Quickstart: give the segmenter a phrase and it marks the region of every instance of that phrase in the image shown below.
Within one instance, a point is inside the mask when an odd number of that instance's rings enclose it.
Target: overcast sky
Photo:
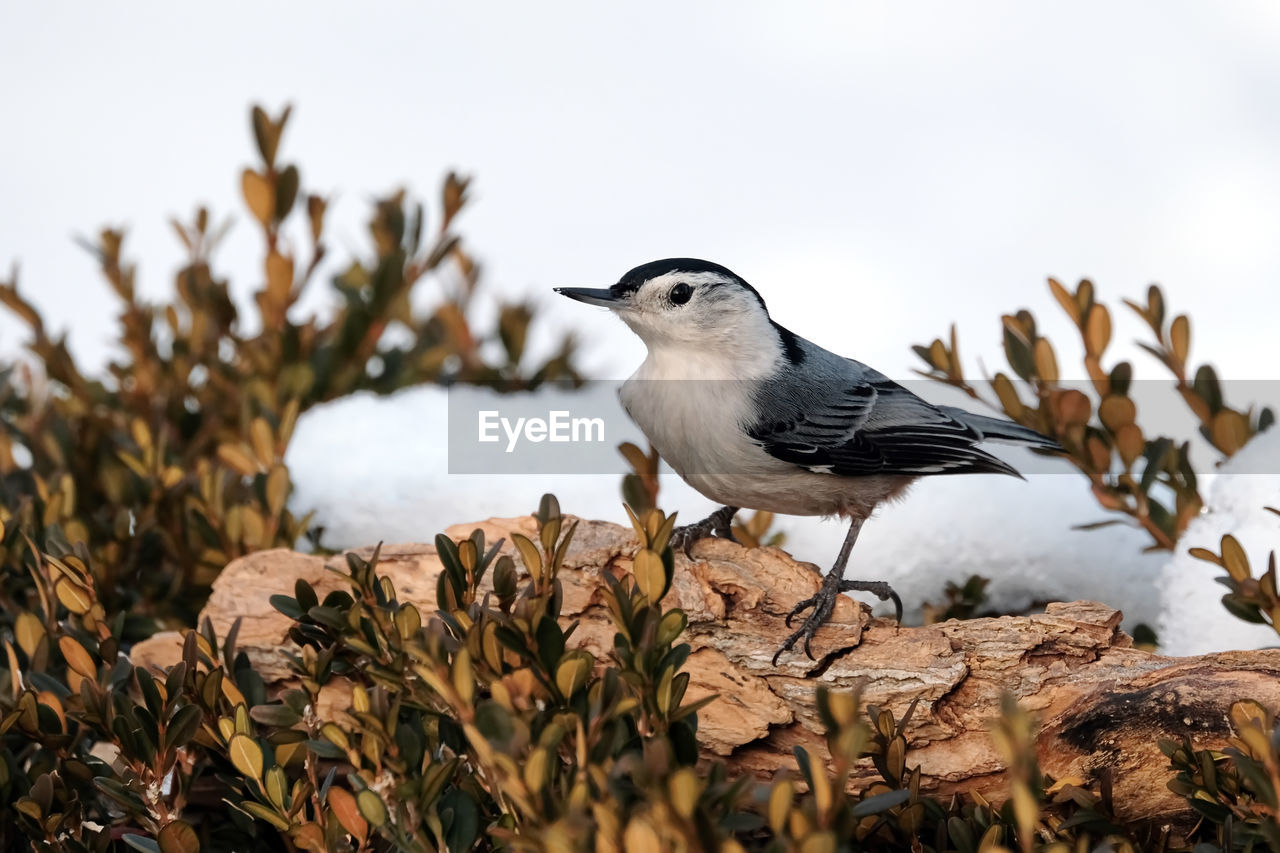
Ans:
[[[126,225],[145,293],[164,293],[182,255],[165,222],[203,202],[239,220],[218,260],[242,295],[258,285],[257,238],[238,196],[238,173],[254,157],[246,112],[252,102],[296,107],[282,154],[301,166],[305,188],[337,196],[331,236],[336,255],[363,244],[368,199],[401,184],[432,196],[450,166],[475,176],[474,205],[458,225],[496,290],[537,296],[552,323],[597,335],[588,370],[624,376],[644,352],[619,323],[549,294],[553,284],[606,285],[631,266],[663,256],[694,255],[722,262],[757,285],[780,322],[829,347],[901,376],[914,360],[908,348],[959,322],[969,355],[997,353],[999,313],[1025,306],[1061,322],[1043,280],[1094,277],[1105,299],[1140,296],[1151,281],[1163,284],[1172,309],[1190,311],[1196,324],[1192,356],[1210,357],[1231,377],[1274,378],[1280,253],[1280,7],[1273,3],[668,3],[221,3],[7,3],[0,12],[0,269],[19,262],[23,287],[91,362],[103,359],[113,300],[72,238],[108,223]],[[17,326],[0,322],[0,351],[17,349]],[[1141,327],[1126,321],[1117,335],[1136,338]],[[1161,375],[1148,360],[1138,374]]]

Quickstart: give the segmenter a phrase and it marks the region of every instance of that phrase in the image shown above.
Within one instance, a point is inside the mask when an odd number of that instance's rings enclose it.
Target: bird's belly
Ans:
[[[687,480],[696,475],[752,474],[758,464],[754,456],[769,458],[744,434],[743,425],[748,418],[746,392],[735,393],[728,381],[665,380],[633,380],[623,384],[620,395],[624,407],[663,459],[678,473]]]
[[[898,496],[909,484],[912,478],[879,476],[843,477],[813,473],[793,466],[788,470],[775,470],[761,476],[702,473],[682,476],[693,488],[714,501],[727,505],[788,515],[813,516],[837,516],[867,518],[880,503]]]
[[[755,413],[747,411],[748,395],[728,381],[630,381],[623,385],[620,395],[623,405],[664,460],[692,487],[713,501],[726,505],[792,515],[868,515],[875,505],[901,490],[909,478],[875,476],[854,478],[815,473],[772,457],[745,434],[744,425]]]

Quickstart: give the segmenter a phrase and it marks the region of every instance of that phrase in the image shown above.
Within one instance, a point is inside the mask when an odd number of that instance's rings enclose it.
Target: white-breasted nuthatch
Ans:
[[[746,281],[723,266],[702,260],[675,257],[635,267],[608,289],[555,288],[562,296],[611,309],[646,343],[647,358],[620,390],[621,402],[660,455],[691,487],[724,506],[701,522],[678,529],[673,541],[686,547],[697,538],[713,535],[732,537],[729,523],[739,507],[795,515],[842,516],[851,523],[833,568],[825,575],[819,593],[795,606],[786,622],[810,607],[814,608],[801,627],[788,637],[773,661],[803,636],[806,655],[815,632],[830,618],[839,593],[858,590],[893,600],[900,620],[902,601],[886,582],[844,580],[845,567],[862,525],[878,504],[898,496],[920,476],[960,473],[1019,474],[1013,467],[978,447],[989,440],[1061,451],[1055,441],[1016,423],[930,403],[866,365],[835,354],[783,328],[771,319],[763,299]]]

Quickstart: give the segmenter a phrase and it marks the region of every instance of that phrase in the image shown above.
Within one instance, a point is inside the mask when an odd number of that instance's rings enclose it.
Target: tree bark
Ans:
[[[1042,724],[1037,744],[1041,769],[1057,778],[1075,776],[1090,781],[1109,769],[1119,819],[1160,820],[1186,813],[1186,803],[1164,787],[1172,776],[1157,740],[1190,736],[1198,747],[1221,748],[1229,735],[1226,712],[1234,700],[1251,697],[1274,709],[1280,706],[1280,650],[1233,652],[1190,658],[1168,658],[1134,648],[1115,609],[1088,601],[1050,604],[1042,614],[966,620],[909,629],[869,616],[868,608],[844,597],[813,643],[817,661],[788,652],[774,668],[770,659],[788,633],[784,615],[819,588],[818,569],[774,548],[747,549],[723,539],[696,543],[693,561],[677,554],[675,581],[664,605],[683,609],[688,617],[690,699],[713,693],[720,697],[699,713],[699,735],[706,753],[724,758],[734,769],[766,779],[780,768],[794,769],[793,746],[805,746],[815,755],[827,754],[813,697],[818,684],[841,690],[861,685],[865,702],[890,709],[899,719],[913,700],[920,700],[908,728],[908,765],[922,767],[922,787],[938,794],[976,789],[990,799],[1003,800],[1004,770],[988,735],[1003,692],[1010,691]],[[222,636],[240,616],[239,644],[268,683],[288,681],[285,635],[290,622],[267,603],[273,593],[292,594],[295,578],[306,578],[322,596],[343,583],[323,566],[334,559],[274,549],[234,561],[219,576],[204,614]],[[581,522],[562,570],[565,620],[581,622],[572,642],[606,660],[615,634],[599,595],[603,573],[627,571],[636,544],[630,530],[607,522]],[[378,571],[392,578],[399,597],[433,613],[439,562],[433,545],[383,546]],[[518,531],[536,539],[536,521],[528,517],[454,526],[447,533],[461,539],[480,526],[490,543]],[[181,639],[174,634],[157,636],[134,648],[134,662],[163,666],[176,661]],[[327,697],[337,710],[345,710],[348,697],[337,689]],[[868,782],[875,774],[869,763],[853,785]]]

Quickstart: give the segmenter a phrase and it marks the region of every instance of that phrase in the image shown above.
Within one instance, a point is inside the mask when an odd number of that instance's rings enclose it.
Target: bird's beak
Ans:
[[[559,294],[584,303],[612,308],[618,307],[620,300],[612,294],[609,289],[563,287],[553,288]]]

